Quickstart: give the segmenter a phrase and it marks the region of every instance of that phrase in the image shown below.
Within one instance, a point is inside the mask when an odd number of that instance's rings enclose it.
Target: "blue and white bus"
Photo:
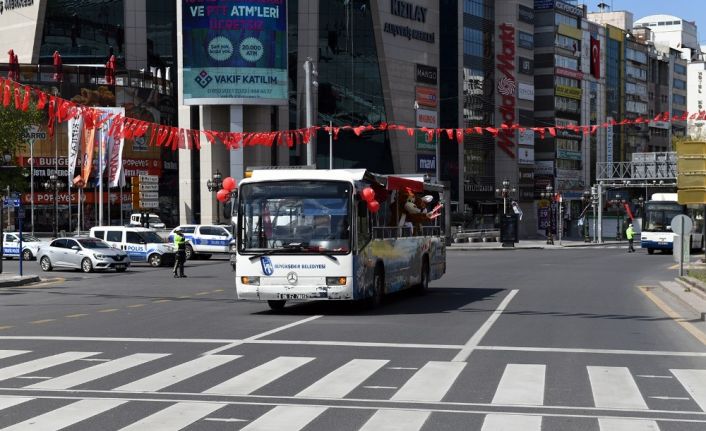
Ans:
[[[691,249],[703,249],[703,211],[702,206],[682,205],[677,202],[677,193],[655,193],[649,201],[645,203],[641,237],[641,247],[646,249],[650,255],[656,250],[673,251],[674,234],[671,230],[671,221],[676,215],[687,214],[692,220],[694,225],[691,235]]]

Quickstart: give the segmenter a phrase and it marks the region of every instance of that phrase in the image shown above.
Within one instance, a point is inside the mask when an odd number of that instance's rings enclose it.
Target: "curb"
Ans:
[[[706,301],[706,284],[692,277],[686,276],[680,276],[675,278],[675,280],[686,287],[691,288],[694,293],[699,296]]]
[[[7,287],[14,287],[21,286],[33,283],[36,283],[41,281],[40,277],[36,275],[32,276],[25,276],[21,277],[17,276],[10,279],[4,280],[0,280],[0,288]]]
[[[542,250],[546,247],[538,246],[516,247],[501,247],[497,246],[495,247],[479,247],[475,248],[469,247],[447,247],[446,250],[447,252],[462,251],[508,251],[531,250]]]

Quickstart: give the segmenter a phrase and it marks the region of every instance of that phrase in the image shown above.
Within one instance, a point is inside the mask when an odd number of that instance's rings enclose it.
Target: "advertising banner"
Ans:
[[[415,89],[416,96],[416,100],[419,105],[434,108],[436,108],[438,104],[438,100],[437,89],[430,87],[416,86]]]
[[[416,113],[416,126],[418,127],[437,128],[438,120],[437,112],[425,109],[418,109]]]
[[[93,158],[95,146],[95,128],[89,128],[84,124],[82,147],[82,168],[80,182],[75,186],[83,187],[87,184],[91,173],[93,162]]]
[[[417,172],[436,172],[436,155],[417,154]]]
[[[81,144],[81,140],[83,124],[83,117],[79,114],[74,117],[69,119],[68,124],[68,184],[72,184],[76,167],[79,152]]]
[[[123,163],[122,159],[125,141],[125,138],[116,139],[112,136],[107,136],[106,142],[107,152],[106,156],[108,171],[108,179],[109,187],[118,187],[119,185]],[[113,114],[120,114],[124,117],[125,113],[124,108],[109,108],[112,115]],[[108,132],[113,124],[112,118],[106,125]]]
[[[288,84],[287,19],[286,0],[190,0],[182,2],[184,103],[188,105],[209,104],[285,104],[288,98]]]

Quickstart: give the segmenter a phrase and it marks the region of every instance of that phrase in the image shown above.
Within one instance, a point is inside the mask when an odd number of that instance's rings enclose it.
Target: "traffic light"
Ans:
[[[702,204],[706,203],[706,142],[696,141],[683,141],[677,143],[676,147],[677,151],[677,176],[678,202],[683,205],[686,204]]]

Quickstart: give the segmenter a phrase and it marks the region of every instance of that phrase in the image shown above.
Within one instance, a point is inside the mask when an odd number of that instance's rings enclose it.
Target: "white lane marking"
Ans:
[[[163,357],[168,356],[168,354],[146,354],[139,353],[101,363],[91,367],[64,375],[42,382],[27,386],[27,389],[69,389],[128,369]]]
[[[669,400],[691,400],[691,398],[687,397],[680,397],[662,396],[650,396],[648,397],[652,399]]]
[[[57,431],[122,405],[128,402],[127,400],[117,400],[105,399],[103,400],[82,400],[29,419],[25,421],[3,429],[2,431],[24,431],[28,430]]]
[[[466,365],[464,362],[451,362],[429,361],[418,371],[392,396],[391,400],[398,401],[441,401]]]
[[[363,386],[363,388],[370,389],[388,389],[392,390],[394,389],[398,389],[398,387],[386,386]]]
[[[491,404],[520,405],[543,405],[544,398],[545,384],[546,365],[542,364],[507,364]]]
[[[542,416],[511,414],[487,414],[484,419],[481,431],[541,431]]]
[[[670,351],[652,351],[630,350],[602,349],[566,348],[540,347],[508,346],[477,346],[474,350],[503,351],[532,352],[549,353],[585,353],[594,354],[617,355],[659,356],[682,357],[706,357],[706,352]]]
[[[173,431],[180,430],[186,427],[223,407],[225,404],[215,403],[191,402],[181,402],[168,407],[162,410],[121,429],[120,431],[141,431],[145,430],[156,431]]]
[[[185,363],[180,364],[173,367],[121,386],[115,389],[116,391],[137,392],[144,392],[157,391],[227,363],[241,357],[240,355],[210,355],[200,357]]]
[[[600,431],[659,431],[659,427],[656,421],[643,419],[606,418],[600,418],[598,419]]]
[[[637,377],[646,378],[665,379],[671,379],[674,377],[672,376],[667,376],[649,375],[637,375]]]
[[[420,430],[427,420],[431,413],[427,411],[405,410],[378,410],[358,431],[411,431]]]
[[[83,358],[85,359],[81,359],[78,361],[93,362],[107,362],[111,360],[111,359],[92,358]]]
[[[312,357],[291,357],[283,356],[274,359],[217,385],[202,392],[206,394],[231,395],[247,395],[282,377],[292,371],[316,359]]]
[[[59,354],[41,358],[17,364],[0,369],[0,381],[9,379],[49,368],[86,357],[99,354],[99,352],[65,352]]]
[[[239,422],[248,422],[248,420],[233,418],[205,418],[202,420],[206,421],[215,422],[228,422],[226,423],[234,422],[232,423]]]
[[[20,376],[15,378],[19,379],[36,380],[46,380],[51,379],[54,377],[46,376]]]
[[[310,406],[277,406],[246,426],[240,431],[298,431],[302,429],[327,409],[326,407]]]
[[[35,398],[23,397],[0,396],[0,411],[32,400]]]
[[[23,354],[28,353],[31,351],[21,350],[0,350],[0,359],[3,359]]]
[[[639,391],[638,386],[627,368],[623,367],[609,367],[587,366],[595,406],[605,408],[621,408],[637,410],[647,410],[648,407]]]
[[[465,346],[461,345],[439,344],[394,343],[374,342],[323,341],[317,340],[285,340],[274,339],[270,340],[249,340],[242,344],[257,344],[280,345],[304,345],[321,346],[344,347],[370,347],[391,348],[414,349],[430,349],[453,350],[459,350]]]
[[[311,317],[299,320],[286,325],[281,326],[273,329],[244,339],[235,341],[228,344],[212,350],[203,353],[203,355],[210,355],[219,353],[245,343],[249,341],[253,341],[290,328],[315,320],[323,316],[321,315],[311,316]]]
[[[473,351],[477,347],[488,332],[504,311],[509,303],[519,291],[515,288],[507,295],[492,314],[467,342],[454,358],[452,361],[457,362],[466,361]]]
[[[325,398],[343,398],[366,380],[386,364],[390,361],[388,360],[358,359],[354,359],[328,374],[300,392],[295,396],[300,397]]]
[[[670,370],[684,387],[703,411],[706,411],[706,370],[674,369],[670,369]]]
[[[394,370],[417,370],[420,368],[416,367],[386,367],[387,369]]]

